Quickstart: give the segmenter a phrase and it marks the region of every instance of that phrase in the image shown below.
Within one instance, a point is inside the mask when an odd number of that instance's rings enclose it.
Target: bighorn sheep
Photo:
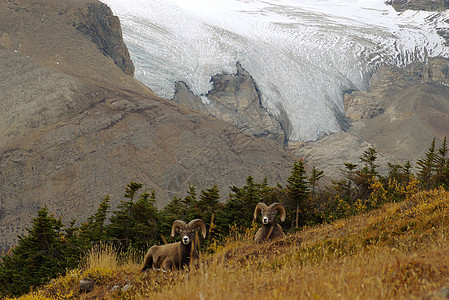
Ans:
[[[282,223],[285,220],[286,214],[285,210],[282,204],[278,203],[274,203],[269,206],[268,207],[265,203],[259,202],[256,207],[254,213],[254,219],[255,221],[260,211],[262,216],[262,226],[257,232],[254,239],[255,244],[262,243],[267,241],[276,239],[285,238],[285,234],[284,234],[281,226],[276,222],[275,217],[277,212],[281,212],[281,219]]]
[[[198,258],[198,246],[194,243],[195,233],[200,228],[204,239],[206,235],[206,227],[204,222],[200,219],[194,219],[187,224],[181,220],[176,220],[173,222],[171,236],[174,237],[176,233],[181,233],[182,241],[159,246],[158,245],[154,245],[150,248],[145,256],[143,264],[142,271],[150,268],[159,269],[166,271],[177,269],[181,269],[185,266],[189,265],[191,258]]]

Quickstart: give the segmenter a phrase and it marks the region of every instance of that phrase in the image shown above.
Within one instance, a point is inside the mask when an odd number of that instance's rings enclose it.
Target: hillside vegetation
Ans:
[[[232,232],[224,244],[213,254],[202,254],[198,263],[189,270],[167,273],[152,271],[143,274],[139,272],[142,255],[129,255],[120,259],[113,248],[105,246],[91,250],[79,268],[71,271],[32,293],[23,296],[18,299],[93,299],[97,298],[146,299],[313,299],[422,299],[442,299],[449,286],[449,258],[447,254],[449,249],[448,237],[449,231],[449,193],[442,188],[413,194],[404,202],[386,204],[376,210],[326,224],[303,228],[300,232],[288,234],[286,239],[261,245],[253,245],[252,240],[256,227],[247,229],[245,233]],[[79,292],[79,279],[90,276],[97,283],[93,292],[85,294]],[[130,283],[132,288],[125,292],[110,290],[116,284],[121,286]]]
[[[191,186],[185,198],[174,198],[161,211],[155,207],[156,193],[145,190],[141,193],[142,184],[134,182],[129,183],[117,210],[110,211],[108,195],[104,198],[95,214],[78,227],[75,220],[66,226],[49,212],[46,206],[39,210],[28,231],[28,235],[19,236],[19,243],[0,259],[0,297],[20,296],[32,291],[23,297],[56,299],[112,297],[135,298],[237,298],[247,295],[257,298],[270,296],[327,298],[333,295],[344,298],[405,297],[420,296],[446,286],[445,292],[449,292],[447,257],[447,223],[449,204],[449,166],[447,142],[445,138],[443,144],[436,148],[435,139],[423,159],[418,160],[419,173],[411,174],[409,162],[404,166],[389,164],[389,173],[385,177],[377,172],[376,150],[370,147],[361,158],[362,166],[345,162],[344,178],[325,188],[317,189],[318,182],[324,173],[313,167],[307,177],[303,160],[296,161],[285,186],[270,187],[265,180],[258,184],[250,175],[244,187],[233,186],[226,200],[221,202],[218,188],[214,186],[197,194],[195,187]],[[191,269],[172,272],[152,271],[140,274],[144,254],[151,245],[171,242],[172,225],[176,219],[188,221],[201,218],[207,225],[207,238],[201,242],[201,258],[191,263]],[[286,219],[282,226],[288,237],[275,242],[257,245],[252,241],[259,224],[253,222],[254,208],[261,202],[268,204],[280,202],[285,206]],[[94,291],[86,294],[80,292],[80,279],[89,281]]]

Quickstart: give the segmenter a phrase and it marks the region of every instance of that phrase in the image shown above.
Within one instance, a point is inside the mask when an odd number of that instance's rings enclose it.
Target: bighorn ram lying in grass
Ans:
[[[175,269],[179,269],[189,265],[191,258],[198,258],[198,245],[195,245],[195,232],[200,228],[204,239],[206,235],[206,227],[204,222],[200,219],[194,219],[187,224],[181,220],[175,220],[172,226],[171,236],[174,237],[176,232],[181,233],[182,241],[161,246],[155,245],[151,247],[145,256],[142,271],[144,271],[149,268],[160,269],[167,271]]]
[[[254,219],[256,219],[260,211],[261,212],[262,218],[262,227],[258,231],[255,236],[254,241],[256,243],[262,243],[271,240],[283,238],[285,237],[281,226],[276,222],[275,217],[278,211],[281,213],[281,219],[282,223],[285,220],[286,214],[285,210],[282,204],[278,203],[274,203],[269,206],[261,202],[257,204],[254,213]]]

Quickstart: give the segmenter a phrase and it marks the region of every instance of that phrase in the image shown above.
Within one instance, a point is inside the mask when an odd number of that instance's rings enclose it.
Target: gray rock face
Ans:
[[[345,103],[349,115],[353,122],[350,132],[377,146],[383,153],[405,158],[414,158],[423,155],[429,146],[431,140],[435,137],[440,140],[449,134],[449,81],[448,72],[449,60],[442,58],[430,59],[427,64],[421,63],[415,63],[403,69],[392,67],[384,67],[372,78],[370,92],[359,92],[349,96],[352,100]],[[350,114],[355,111],[365,112],[365,116]]]
[[[88,107],[92,102],[91,96],[83,88],[83,84],[75,78],[35,63],[29,58],[14,53],[0,48],[0,132],[2,137],[0,141],[0,147],[6,147],[13,139],[22,138],[30,131],[49,125],[71,114],[79,112]]]
[[[340,133],[325,137],[315,143],[289,144],[293,152],[315,165],[324,169],[327,175],[334,177],[340,175],[338,170],[346,162],[359,164],[361,154],[369,147],[373,147],[379,151],[378,164],[384,169],[379,171],[386,172],[387,162],[402,164],[409,160],[413,166],[417,159],[422,158],[430,145],[431,140],[436,137],[438,144],[445,136],[449,136],[449,79],[448,72],[449,60],[442,58],[431,59],[426,63],[415,63],[403,69],[391,66],[383,66],[371,77],[370,90],[365,92],[357,91],[345,95],[345,107],[348,117],[352,122],[351,127],[345,132]]]
[[[443,10],[449,7],[449,1],[445,0],[389,0],[385,3],[392,5],[396,10],[401,11],[407,10],[409,9],[414,10],[437,11]]]
[[[285,130],[289,129],[288,117],[281,121],[277,120],[266,111],[261,104],[261,98],[256,84],[248,72],[237,62],[237,74],[219,74],[212,77],[211,81],[213,85],[213,89],[202,99],[194,95],[189,89],[183,81],[177,83],[173,100],[186,104],[195,109],[206,113],[216,118],[234,125],[246,133],[259,137],[266,137],[275,141],[280,144],[284,144],[286,140]]]
[[[119,18],[113,14],[110,8],[105,4],[97,2],[87,3],[87,6],[80,9],[79,14],[75,14],[73,17],[73,25],[79,30],[92,38],[93,42],[98,45],[99,49],[103,54],[111,57],[116,65],[122,69],[127,74],[133,76],[135,69],[126,46],[123,41],[121,27]]]
[[[373,144],[384,153],[406,158],[422,158],[425,152],[428,148],[434,136],[440,141],[449,134],[449,88],[445,86],[439,85],[432,83],[423,83],[410,86],[406,88],[389,102],[385,107],[384,113],[375,117],[366,120],[351,129],[353,133],[362,137]]]
[[[132,180],[143,183],[146,188],[156,190],[157,204],[160,208],[175,196],[183,197],[191,184],[202,190],[217,184],[225,198],[228,193],[228,186],[243,185],[246,177],[250,175],[261,181],[266,175],[270,184],[286,181],[295,157],[275,142],[245,134],[233,125],[213,118],[175,102],[157,97],[153,92],[120,69],[111,57],[104,55],[90,35],[75,28],[74,23],[85,12],[94,13],[88,8],[101,4],[87,0],[65,1],[35,0],[16,0],[12,1],[0,1],[0,243],[0,251],[5,251],[17,242],[17,236],[24,233],[39,208],[46,205],[51,213],[67,222],[74,219],[81,223],[96,211],[102,198],[109,194],[113,209],[118,204],[128,183]],[[85,22],[95,22],[103,17],[93,16]]]
[[[381,114],[385,111],[385,107],[395,97],[405,89],[415,85],[427,82],[447,86],[449,86],[449,60],[440,57],[429,59],[427,63],[413,63],[404,68],[400,68],[393,66],[385,66],[380,68],[372,77],[370,83],[370,90],[366,92],[355,91],[350,94],[345,94],[344,104],[347,116],[353,122],[363,119],[369,119]]]

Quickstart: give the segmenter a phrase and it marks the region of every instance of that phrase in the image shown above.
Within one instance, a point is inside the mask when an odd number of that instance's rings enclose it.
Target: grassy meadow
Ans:
[[[379,209],[328,224],[304,228],[297,232],[288,234],[286,239],[255,246],[252,242],[257,227],[249,228],[244,233],[234,232],[223,245],[216,246],[212,254],[202,253],[200,259],[188,270],[165,273],[159,271],[139,272],[144,253],[133,253],[121,258],[112,247],[106,245],[92,249],[77,269],[69,271],[66,275],[53,280],[45,286],[17,299],[260,299],[445,299],[444,291],[449,291],[449,193],[441,188],[435,190],[416,193],[403,202],[386,204]],[[86,277],[95,279],[95,289],[89,293],[80,293],[79,280]],[[128,283],[132,286],[126,292],[110,290],[116,285],[121,287]]]

